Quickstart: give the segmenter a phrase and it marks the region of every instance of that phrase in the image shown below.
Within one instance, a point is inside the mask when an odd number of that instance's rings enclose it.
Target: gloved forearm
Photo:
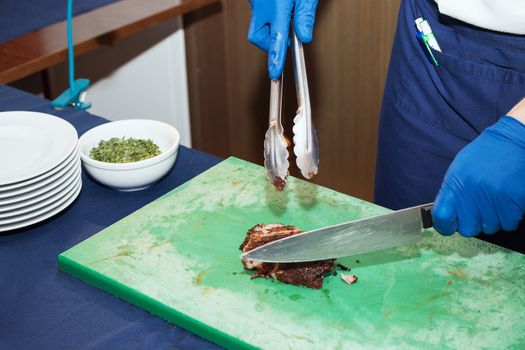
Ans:
[[[517,228],[525,212],[525,124],[520,121],[525,121],[525,99],[517,105],[505,116],[492,126],[488,128],[478,137],[458,153],[447,172],[435,202],[433,213],[434,227],[443,234],[448,235],[456,231],[465,236],[474,236],[482,231],[489,234],[494,233],[501,229],[511,231]]]
[[[252,16],[248,34],[248,40],[255,45],[268,53],[268,70],[270,79],[277,79],[282,73],[284,67],[289,39],[290,22],[292,17],[295,30],[301,40],[305,43],[309,43],[312,39],[314,22],[315,22],[315,13],[317,6],[317,0],[250,0],[252,11]]]

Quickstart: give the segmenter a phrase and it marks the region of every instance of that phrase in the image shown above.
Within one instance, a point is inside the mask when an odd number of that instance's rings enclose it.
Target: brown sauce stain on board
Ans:
[[[134,259],[136,259],[132,257],[129,252],[123,251],[121,251],[116,254],[112,256],[97,260],[92,262],[93,263],[95,263],[109,260],[114,259],[119,257],[123,257],[126,256]]]
[[[462,270],[458,269],[455,269],[447,272],[449,273],[447,274],[452,275],[461,278],[466,278],[466,276],[464,272]]]
[[[442,298],[447,297],[449,297],[452,293],[449,291],[444,291],[444,292],[428,297],[430,298],[425,299],[423,303],[425,304],[429,304],[437,301]]]
[[[162,246],[168,243],[169,242],[164,242],[160,243],[156,243],[152,244],[147,247],[149,251],[153,250],[154,249]]]
[[[196,285],[200,285],[202,281],[202,279],[204,276],[206,272],[207,271],[202,271],[200,272],[199,272],[194,281],[194,282]]]

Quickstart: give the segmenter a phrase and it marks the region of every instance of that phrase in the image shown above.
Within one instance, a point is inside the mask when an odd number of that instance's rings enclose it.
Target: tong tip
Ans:
[[[286,183],[287,176],[283,179],[279,177],[276,176],[272,182],[272,184],[276,190],[281,191],[283,191],[285,186],[286,186],[287,182]]]

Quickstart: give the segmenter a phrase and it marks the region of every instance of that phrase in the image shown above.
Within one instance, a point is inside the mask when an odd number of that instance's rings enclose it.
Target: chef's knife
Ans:
[[[254,261],[287,263],[294,262],[315,261],[354,255],[398,246],[413,243],[421,238],[422,229],[432,227],[431,209],[433,204],[429,204],[396,211],[381,215],[340,224],[333,226],[305,232],[274,241],[242,254],[241,258]]]

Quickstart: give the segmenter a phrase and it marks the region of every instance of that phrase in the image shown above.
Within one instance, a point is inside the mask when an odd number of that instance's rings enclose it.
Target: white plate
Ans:
[[[0,232],[3,232],[18,229],[35,224],[42,221],[47,219],[59,213],[68,207],[77,197],[81,191],[82,183],[80,183],[78,187],[74,192],[67,200],[57,207],[49,210],[49,211],[37,216],[30,219],[12,224],[4,225],[0,225]]]
[[[80,180],[74,188],[67,193],[65,193],[59,198],[47,206],[24,214],[18,215],[3,219],[0,219],[0,227],[11,224],[15,224],[20,222],[24,222],[33,218],[37,217],[50,211],[61,206],[65,202],[73,195],[80,186],[81,182]]]
[[[76,154],[67,165],[61,170],[48,177],[43,177],[41,181],[37,182],[21,187],[9,190],[4,191],[0,189],[0,200],[7,198],[21,195],[29,192],[34,191],[47,185],[51,185],[56,182],[60,183],[65,175],[73,168],[77,166],[79,156],[80,155]]]
[[[63,169],[67,165],[72,163],[70,162],[74,159],[78,152],[78,147],[75,147],[71,153],[67,157],[65,160],[51,170],[40,175],[24,181],[13,183],[14,184],[0,186],[0,193],[18,188],[29,185],[42,180],[54,174]]]
[[[51,183],[46,186],[42,187],[30,192],[22,194],[18,196],[13,196],[6,198],[0,199],[0,206],[3,206],[20,202],[39,196],[46,193],[59,186],[65,182],[72,179],[77,177],[81,172],[81,167],[78,162],[69,169],[63,176],[63,177],[54,182]]]
[[[80,175],[69,182],[64,184],[60,190],[55,189],[55,193],[51,195],[47,196],[43,199],[37,197],[35,202],[32,198],[30,201],[34,201],[34,203],[28,205],[26,204],[19,207],[18,204],[13,208],[7,211],[6,208],[0,207],[0,220],[30,212],[50,205],[54,202],[63,197],[75,188],[81,180]]]
[[[64,161],[76,146],[78,138],[75,128],[68,122],[58,117],[43,113],[23,111],[14,111],[10,112],[0,112],[0,186],[8,185],[38,176],[52,169]]]
[[[60,184],[60,185],[54,188],[49,191],[31,198],[24,200],[12,203],[13,204],[0,205],[0,216],[2,216],[4,212],[11,211],[17,209],[22,208],[33,205],[33,204],[38,203],[52,196],[58,195],[64,191],[66,187],[67,187],[74,183],[79,176],[71,176]]]

